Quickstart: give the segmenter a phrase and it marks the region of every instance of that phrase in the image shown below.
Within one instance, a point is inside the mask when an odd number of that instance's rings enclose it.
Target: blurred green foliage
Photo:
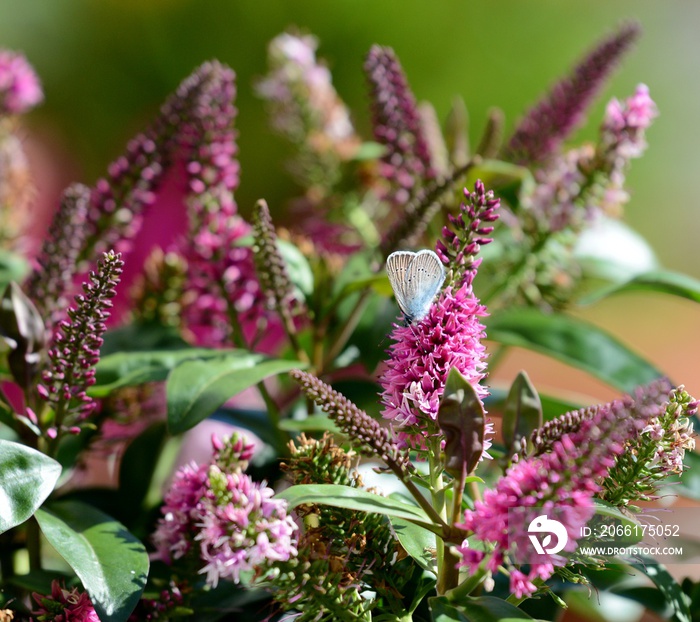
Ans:
[[[23,51],[42,77],[47,100],[26,122],[57,135],[78,160],[84,181],[90,184],[122,150],[127,140],[148,123],[168,93],[201,61],[214,57],[233,66],[238,75],[238,127],[242,178],[237,197],[242,212],[248,213],[257,199],[264,196],[276,212],[293,192],[292,182],[283,169],[287,146],[269,131],[263,106],[253,93],[253,80],[264,72],[266,45],[271,38],[291,25],[320,37],[319,56],[328,60],[338,91],[352,109],[356,125],[368,136],[368,109],[361,63],[372,42],[392,46],[398,54],[418,99],[430,99],[443,119],[455,94],[462,95],[470,109],[472,140],[477,140],[490,105],[504,109],[509,127],[552,82],[565,73],[592,44],[625,18],[638,19],[645,30],[640,45],[626,60],[591,113],[589,125],[577,137],[593,136],[607,99],[628,96],[639,81],[648,84],[662,114],[649,133],[650,148],[643,159],[635,161],[627,180],[633,196],[625,219],[650,240],[665,265],[700,277],[696,240],[700,234],[700,218],[694,186],[698,163],[696,119],[700,106],[700,84],[697,80],[700,44],[695,28],[700,21],[700,3],[650,0],[591,0],[579,3],[544,0],[506,0],[496,3],[485,0],[385,0],[381,2],[302,0],[4,0],[0,6],[0,46]]]

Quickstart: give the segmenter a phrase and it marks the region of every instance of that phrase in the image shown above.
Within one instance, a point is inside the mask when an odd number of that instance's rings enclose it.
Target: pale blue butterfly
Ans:
[[[387,275],[395,295],[396,300],[408,324],[423,319],[427,314],[437,293],[440,289],[445,279],[445,270],[439,257],[431,250],[421,250],[417,252],[405,251],[396,251],[387,258],[386,267]]]

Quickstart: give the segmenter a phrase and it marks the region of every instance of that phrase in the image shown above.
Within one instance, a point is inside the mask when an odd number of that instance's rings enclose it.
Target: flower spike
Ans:
[[[416,195],[416,191],[428,180],[435,178],[435,171],[431,162],[429,145],[420,124],[420,117],[417,105],[398,59],[392,49],[375,45],[369,51],[365,64],[365,69],[371,92],[374,136],[376,140],[387,148],[387,153],[382,159],[381,175],[390,181],[390,201],[396,205],[403,205]]]
[[[68,310],[68,320],[59,323],[53,346],[49,351],[50,365],[43,375],[43,384],[39,386],[40,395],[52,406],[54,413],[53,425],[46,433],[52,438],[56,438],[66,430],[73,432],[79,431],[79,425],[86,420],[98,405],[85,391],[95,382],[95,367],[99,360],[99,350],[103,342],[102,336],[106,329],[105,325],[123,266],[121,255],[111,251],[104,254],[95,271],[90,273],[89,281],[83,284],[83,294],[75,297],[76,306]]]
[[[635,23],[629,23],[622,26],[616,33],[600,42],[574,69],[573,73],[554,85],[549,93],[529,111],[525,118],[521,120],[507,146],[505,158],[522,164],[542,162],[557,151],[563,142],[579,124],[586,110],[601,89],[605,81],[615,68],[621,58],[640,34],[640,27]]]
[[[76,271],[76,262],[81,251],[85,235],[85,221],[91,192],[85,185],[74,184],[64,191],[60,206],[53,219],[37,260],[38,266],[28,279],[26,285],[26,291],[37,306],[47,325],[47,329],[52,330],[64,316],[67,305],[66,296],[72,285],[72,281]]]

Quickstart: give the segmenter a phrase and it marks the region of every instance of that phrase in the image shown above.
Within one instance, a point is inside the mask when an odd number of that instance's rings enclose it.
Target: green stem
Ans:
[[[331,365],[333,361],[340,353],[354,331],[361,318],[372,291],[368,288],[362,291],[356,303],[340,333],[334,340],[326,355],[323,360],[321,369],[317,369],[317,374],[321,374]]]
[[[39,525],[34,517],[27,522],[26,536],[27,548],[29,560],[30,571],[37,571],[41,570],[41,542]]]

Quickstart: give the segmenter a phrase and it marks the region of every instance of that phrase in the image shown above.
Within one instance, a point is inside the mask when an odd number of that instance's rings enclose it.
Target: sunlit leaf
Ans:
[[[101,622],[125,622],[137,604],[146,582],[149,566],[148,556],[142,543],[137,539],[119,522],[90,506],[76,501],[63,501],[40,510],[35,514],[43,534],[49,542],[74,570],[89,594]]]
[[[59,463],[42,453],[19,443],[0,439],[0,534],[22,523],[31,517],[53,490],[62,470]]]

